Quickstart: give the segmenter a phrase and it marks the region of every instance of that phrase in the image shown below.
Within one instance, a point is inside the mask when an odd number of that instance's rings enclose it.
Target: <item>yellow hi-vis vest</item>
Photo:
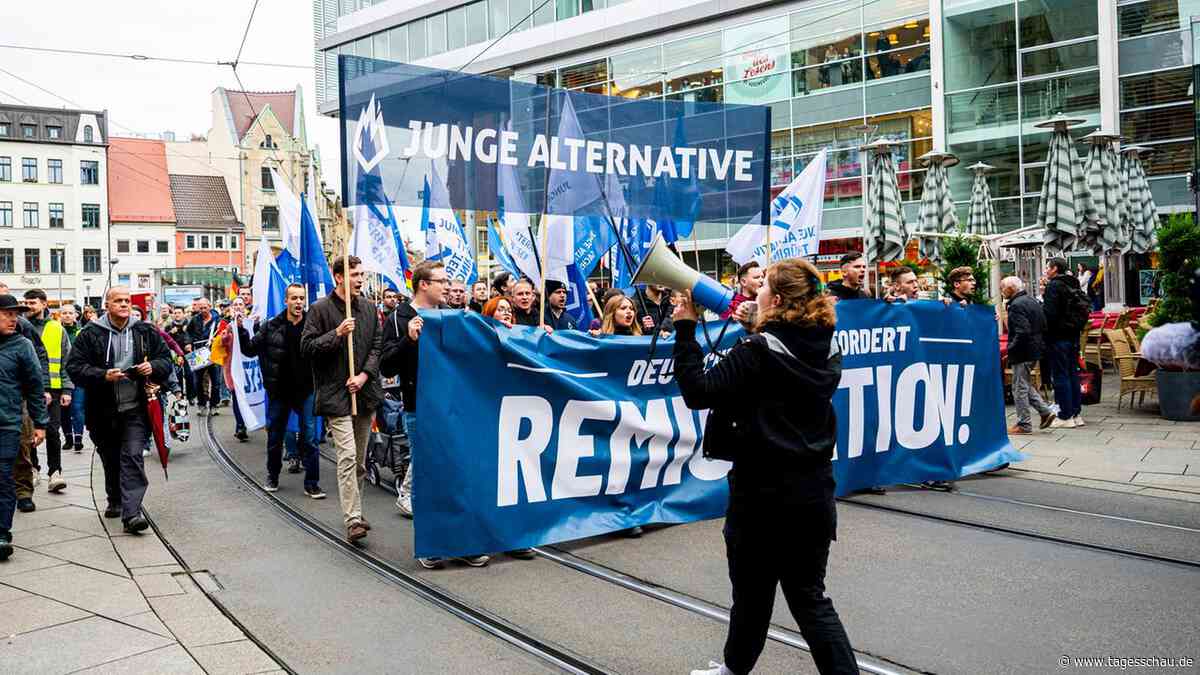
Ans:
[[[45,322],[41,336],[42,341],[47,353],[49,366],[50,384],[50,389],[63,389],[61,372],[63,355],[62,351],[63,327],[57,320],[50,319]]]

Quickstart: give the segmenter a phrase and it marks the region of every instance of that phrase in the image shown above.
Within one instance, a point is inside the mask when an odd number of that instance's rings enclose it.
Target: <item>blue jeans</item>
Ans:
[[[86,391],[84,387],[78,386],[72,393],[72,402],[69,408],[69,415],[64,415],[63,434],[70,434],[70,442],[77,444],[82,442],[85,412],[84,408]]]
[[[412,488],[412,458],[415,454],[415,444],[414,437],[417,426],[417,416],[413,413],[406,410],[402,415],[405,432],[408,437],[410,452],[404,466],[404,477],[402,484],[401,492],[411,496]]]
[[[315,420],[313,413],[314,395],[310,394],[302,403],[295,404],[281,397],[268,398],[268,446],[267,469],[269,478],[277,481],[282,467],[283,447],[290,415],[294,412],[299,420],[300,432],[301,459],[305,470],[304,487],[319,487],[319,460]]]
[[[1078,367],[1079,342],[1071,340],[1059,340],[1051,343],[1048,355],[1051,367],[1055,401],[1060,409],[1057,417],[1064,420],[1073,418],[1081,413],[1081,388]]]
[[[12,525],[16,501],[16,495],[14,477],[14,464],[19,452],[20,440],[20,430],[0,430],[0,539],[11,541],[10,529]]]

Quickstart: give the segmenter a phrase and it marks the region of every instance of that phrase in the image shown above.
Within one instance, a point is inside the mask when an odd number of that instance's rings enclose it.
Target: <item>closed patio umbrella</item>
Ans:
[[[1049,145],[1045,172],[1036,220],[1038,226],[1043,229],[1043,244],[1045,249],[1057,253],[1064,253],[1075,248],[1080,239],[1099,217],[1088,188],[1083,168],[1078,160],[1071,142],[1068,129],[1083,122],[1083,119],[1069,118],[1060,113],[1034,126],[1053,129]]]
[[[1154,150],[1143,146],[1131,146],[1123,150],[1129,159],[1129,176],[1130,186],[1129,195],[1131,211],[1130,218],[1130,249],[1133,253],[1142,254],[1149,253],[1156,245],[1155,231],[1158,225],[1158,213],[1141,158]]]
[[[1085,168],[1088,186],[1099,217],[1097,221],[1089,221],[1083,229],[1079,248],[1103,254],[1118,250],[1123,246],[1122,228],[1126,217],[1124,211],[1125,203],[1122,198],[1120,175],[1120,161],[1112,143],[1119,137],[1114,133],[1098,130],[1084,137],[1091,144]]]
[[[919,216],[918,233],[921,257],[930,260],[940,259],[941,237],[920,237],[923,232],[942,234],[957,226],[958,220],[950,190],[947,169],[958,164],[958,159],[954,154],[940,152],[935,150],[924,154],[919,159],[929,167],[926,173]]]
[[[989,235],[996,234],[997,227],[995,213],[986,176],[987,172],[995,168],[982,162],[978,162],[968,168],[975,173],[970,202],[967,226],[967,232],[978,235]]]
[[[868,185],[865,220],[866,254],[869,264],[895,261],[903,258],[908,236],[904,221],[894,162],[892,158],[892,149],[895,143],[887,140],[880,140],[865,147],[872,152],[871,162],[872,172]]]

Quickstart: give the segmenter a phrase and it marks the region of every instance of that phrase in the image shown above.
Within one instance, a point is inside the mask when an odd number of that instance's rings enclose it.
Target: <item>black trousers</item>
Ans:
[[[193,372],[195,379],[195,393],[200,409],[210,406],[215,407],[220,403],[221,393],[218,378],[222,377],[221,366],[213,364]]]
[[[61,401],[62,389],[50,389],[51,399],[47,409],[49,419],[45,432],[47,468],[48,474],[52,474],[61,470],[62,439],[59,433],[62,421],[62,410]]]
[[[146,447],[149,429],[145,411],[140,407],[134,410],[113,413],[116,418],[107,438],[100,438],[93,432],[92,439],[97,448],[104,470],[106,496],[110,506],[120,506],[122,520],[128,520],[139,513],[148,484],[142,453]]]
[[[829,534],[822,532],[812,536],[799,535],[799,541],[790,533],[777,527],[783,514],[776,514],[771,527],[758,523],[742,525],[741,518],[726,518],[725,537],[733,600],[728,637],[724,649],[724,665],[736,675],[744,675],[752,671],[764,647],[773,609],[777,586],[781,586],[790,610],[811,650],[814,662],[822,675],[859,673],[849,639],[831,601],[825,594],[824,581],[830,546]]]

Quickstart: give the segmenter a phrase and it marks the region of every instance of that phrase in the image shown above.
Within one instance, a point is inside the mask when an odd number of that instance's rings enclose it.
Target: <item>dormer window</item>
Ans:
[[[28,124],[22,124],[22,136],[27,139],[32,139],[36,137],[36,125]]]
[[[267,149],[273,149],[277,148],[273,141],[271,134],[266,134],[265,138],[260,147]]]
[[[93,128],[89,125],[85,125],[83,131],[83,138],[84,142],[89,143],[93,143]]]

